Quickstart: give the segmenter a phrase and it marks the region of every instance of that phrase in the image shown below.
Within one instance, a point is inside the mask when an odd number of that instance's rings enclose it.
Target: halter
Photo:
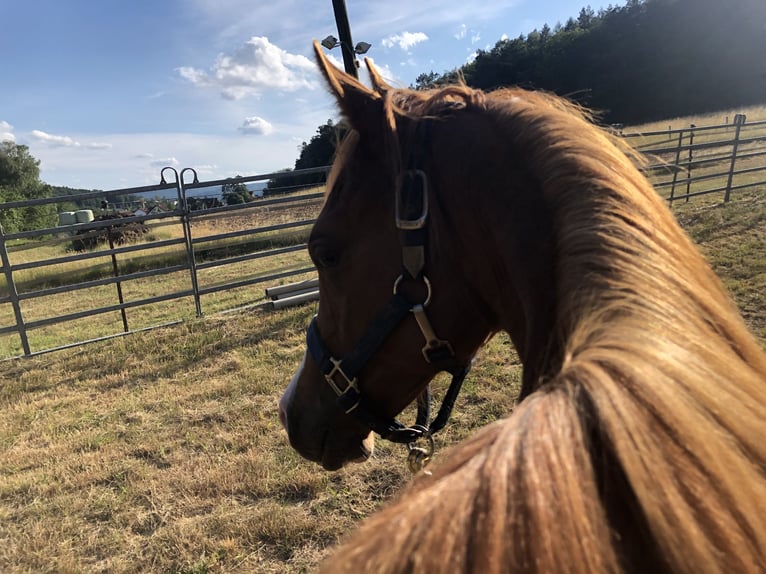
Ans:
[[[427,174],[415,166],[419,161],[412,155],[407,168],[397,176],[395,191],[395,224],[400,233],[402,256],[402,272],[393,284],[393,296],[378,313],[350,352],[343,358],[335,358],[326,347],[319,332],[316,316],[312,319],[307,332],[307,348],[324,378],[336,395],[339,407],[385,439],[397,443],[408,444],[410,451],[409,462],[412,469],[422,468],[433,452],[433,434],[446,425],[463,382],[471,367],[470,361],[464,365],[459,363],[449,342],[438,337],[431,324],[426,311],[432,297],[432,285],[424,273],[429,207]],[[425,361],[437,368],[439,372],[448,372],[453,376],[436,418],[429,424],[431,395],[429,385],[418,398],[416,424],[407,426],[392,417],[385,417],[376,413],[369,400],[359,389],[358,374],[399,325],[412,314],[426,342],[421,351]],[[400,293],[400,286],[410,282],[421,282],[427,291],[423,302],[413,302]],[[427,440],[427,448],[414,447],[419,438]]]

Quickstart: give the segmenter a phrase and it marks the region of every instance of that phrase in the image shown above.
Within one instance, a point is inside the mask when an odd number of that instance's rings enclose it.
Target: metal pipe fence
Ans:
[[[755,189],[766,185],[766,120],[747,123],[745,115],[738,113],[730,124],[697,127],[693,124],[688,128],[639,133],[620,133],[637,151],[648,158],[649,164],[643,168],[658,191],[664,194],[670,205],[679,200],[688,202],[690,198],[722,193],[724,202],[728,202],[733,192]],[[668,141],[675,141],[675,145],[668,145]]]
[[[329,167],[199,182],[195,170],[164,168],[158,185],[0,203],[0,213],[29,207],[101,200],[107,205],[147,204],[147,194],[166,209],[6,234],[0,226],[0,358],[32,356],[177,323],[195,316],[269,304],[266,294],[255,286],[272,287],[289,279],[310,280],[315,270],[306,253],[306,238],[320,207],[324,192],[294,184],[296,176],[326,176]],[[671,203],[719,193],[725,203],[738,191],[766,187],[766,121],[746,123],[746,117],[737,114],[732,124],[650,132],[619,134],[649,159],[644,169],[659,192]],[[269,193],[251,202],[227,205],[218,200],[226,186],[261,184],[269,180]],[[131,226],[150,229],[159,236],[137,241],[121,241],[121,233]],[[214,299],[234,292],[241,294],[221,302]],[[68,252],[61,246],[86,246],[76,252]],[[95,326],[97,317],[109,317],[111,322]],[[166,308],[185,302],[185,311]],[[94,329],[68,327],[84,323]],[[52,335],[35,335],[53,328]],[[228,224],[241,220],[237,229]]]
[[[190,316],[266,302],[265,291],[252,289],[259,285],[272,286],[287,278],[310,275],[315,269],[306,256],[305,239],[321,204],[324,192],[294,186],[277,187],[280,179],[311,175],[327,176],[328,167],[202,182],[191,169],[164,168],[158,185],[0,203],[0,213],[28,207],[102,200],[104,205],[128,204],[124,197],[145,205],[149,196],[167,209],[115,217],[105,208],[94,221],[7,233],[0,226],[0,339],[6,338],[0,350],[0,358],[31,356],[176,323]],[[225,187],[267,182],[271,183],[263,196],[250,202],[195,209],[204,203],[195,200],[204,191],[220,195]],[[191,300],[195,311],[178,318],[140,318],[137,328],[129,310]],[[120,235],[132,225],[144,230],[160,231],[176,237],[123,243]],[[94,322],[99,315],[117,318],[110,325],[101,325],[102,334],[92,337],[92,330],[67,327],[82,322]],[[250,288],[229,305],[206,304],[206,296]],[[33,333],[52,327],[59,329],[52,335],[35,338]],[[238,229],[232,229],[228,222],[240,220]],[[133,287],[142,282],[151,286],[138,289]],[[71,252],[75,245],[84,246],[80,252]],[[183,180],[190,174],[194,177],[190,183]],[[61,303],[65,296],[75,303]]]

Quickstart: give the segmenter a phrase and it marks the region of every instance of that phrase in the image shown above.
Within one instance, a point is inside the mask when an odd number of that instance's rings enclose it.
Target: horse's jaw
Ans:
[[[349,463],[360,463],[369,459],[373,454],[375,438],[373,433],[363,428],[347,416],[350,426],[334,423],[335,413],[331,416],[322,415],[323,409],[321,404],[302,404],[299,381],[304,376],[309,376],[305,372],[306,356],[279,401],[279,418],[288,435],[291,446],[306,459],[319,464],[325,469],[331,471],[338,470]]]

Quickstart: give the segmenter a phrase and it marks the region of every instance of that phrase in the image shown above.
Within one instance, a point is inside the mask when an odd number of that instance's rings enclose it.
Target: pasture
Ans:
[[[105,241],[84,253],[73,254],[73,246],[79,239],[67,236],[12,240],[8,247],[10,263],[18,268],[13,274],[15,287],[20,294],[43,293],[22,300],[21,309],[26,323],[45,322],[48,318],[79,313],[85,317],[30,328],[28,335],[31,349],[36,351],[118,333],[129,328],[134,330],[195,317],[196,313],[183,227],[178,216],[146,221],[146,233],[132,239],[127,245],[115,244],[114,255]],[[282,283],[307,278],[299,272],[312,266],[302,246],[308,234],[310,221],[315,217],[321,204],[321,190],[311,189],[282,196],[276,200],[253,202],[234,212],[192,212],[190,231],[194,244],[196,268],[194,275],[202,312],[208,314],[264,301],[264,288],[281,282],[271,278],[274,274],[291,275]],[[22,343],[16,332],[0,334],[0,358],[23,354]],[[16,324],[12,305],[0,305],[0,326]],[[130,306],[122,313],[118,310],[93,314],[94,309],[110,307],[123,300]],[[9,295],[7,276],[0,277],[0,297]],[[146,302],[157,296],[166,297],[163,301]],[[121,277],[119,285],[115,285],[116,274]],[[248,281],[258,285],[236,285]]]
[[[329,473],[301,459],[289,446],[276,414],[276,401],[298,363],[304,348],[304,329],[316,308],[311,305],[270,313],[255,311],[212,317],[40,357],[4,363],[0,379],[0,568],[4,572],[301,572],[310,570],[336,541],[400,489],[408,479],[403,448],[378,441],[376,455],[368,463]],[[753,332],[766,344],[766,198],[762,192],[739,197],[728,205],[691,202],[674,210],[682,224],[705,252],[735,298]],[[507,338],[500,335],[482,350],[449,425],[437,439],[437,455],[475,429],[511,411],[520,380],[520,368]]]

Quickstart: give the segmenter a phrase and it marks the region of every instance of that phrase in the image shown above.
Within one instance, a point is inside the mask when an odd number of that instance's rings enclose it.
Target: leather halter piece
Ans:
[[[340,359],[333,356],[322,340],[315,316],[311,322],[307,332],[307,348],[326,381],[338,397],[337,403],[343,411],[354,417],[383,438],[398,443],[412,443],[420,438],[429,438],[446,425],[463,382],[471,367],[470,361],[465,366],[457,362],[450,342],[438,338],[425,311],[431,300],[431,285],[424,273],[429,208],[428,179],[424,171],[415,167],[419,161],[418,154],[411,154],[407,169],[401,172],[396,180],[395,201],[395,223],[400,232],[400,240],[402,251],[402,272],[394,284],[392,298],[378,313],[350,353]],[[381,416],[359,388],[358,375],[372,357],[397,328],[411,313],[426,341],[422,351],[424,360],[441,372],[449,372],[453,377],[436,418],[429,424],[430,412],[430,386],[418,397],[417,422],[412,426],[407,426],[392,417]],[[398,291],[404,282],[421,282],[427,289],[425,300],[415,304]]]

